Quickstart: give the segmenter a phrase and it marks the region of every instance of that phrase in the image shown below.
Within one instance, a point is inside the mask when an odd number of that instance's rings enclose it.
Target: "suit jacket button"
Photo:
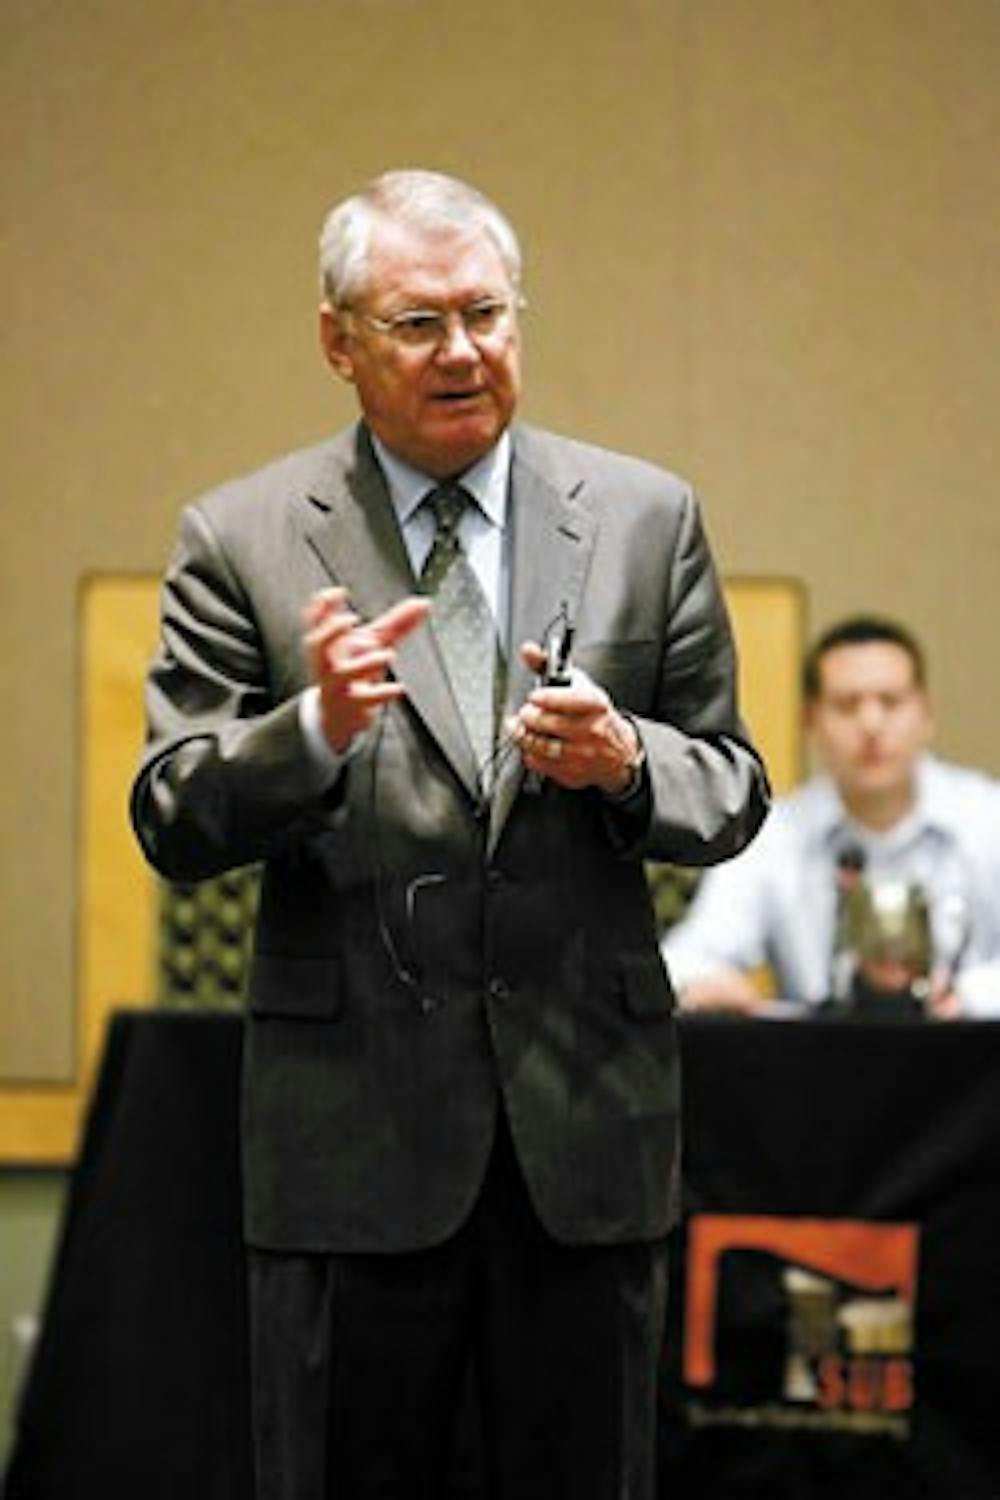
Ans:
[[[512,996],[512,991],[510,986],[506,980],[499,976],[492,978],[489,984],[489,994],[492,999],[499,1002],[507,1002]]]

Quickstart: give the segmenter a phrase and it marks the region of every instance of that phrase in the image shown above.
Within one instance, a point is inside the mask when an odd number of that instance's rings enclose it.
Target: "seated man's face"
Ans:
[[[906,790],[911,783],[915,762],[931,736],[932,719],[925,691],[916,680],[913,662],[904,648],[889,642],[839,645],[822,656],[819,666],[821,692],[807,708],[806,724],[818,752],[846,800]]]

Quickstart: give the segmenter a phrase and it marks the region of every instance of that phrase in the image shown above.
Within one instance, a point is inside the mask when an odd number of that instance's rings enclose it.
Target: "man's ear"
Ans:
[[[350,341],[345,322],[345,315],[331,304],[325,301],[320,305],[319,320],[319,329],[320,341],[324,356],[331,367],[343,380],[350,382],[354,381],[354,363],[350,348]]]
[[[817,735],[818,700],[814,698],[804,698],[802,702],[800,724],[804,756],[803,762],[804,768],[813,769],[822,762],[823,758]]]
[[[921,692],[924,708],[924,718],[922,745],[925,749],[933,740],[936,730],[936,722],[933,707],[926,689],[922,687]]]

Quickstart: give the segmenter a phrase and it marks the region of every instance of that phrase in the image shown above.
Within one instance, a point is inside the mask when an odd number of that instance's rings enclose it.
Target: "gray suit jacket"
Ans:
[[[515,647],[539,635],[564,600],[577,627],[575,659],[637,721],[647,752],[650,797],[639,827],[592,791],[571,792],[524,778],[516,755],[507,758],[487,812],[476,798],[475,767],[429,629],[417,630],[399,649],[398,673],[409,693],[355,744],[332,788],[319,778],[300,731],[298,697],[308,682],[301,642],[303,602],[331,580],[346,585],[356,610],[371,617],[416,586],[368,435],[362,426],[215,491],[188,508],[163,593],[163,640],[148,681],[149,744],[133,793],[133,820],[149,860],[168,877],[193,881],[247,862],[264,862],[244,1063],[244,1165],[247,1238],[263,1248],[394,1251],[442,1241],[468,1214],[483,1176],[501,1095],[532,1198],[547,1229],[566,1242],[612,1242],[661,1236],[673,1221],[678,1144],[679,1080],[672,991],[657,948],[642,859],[708,864],[735,854],[753,835],[767,810],[766,778],[737,718],[731,633],[692,493],[681,481],[647,464],[526,428],[514,430],[510,519],[512,531],[508,712],[532,687]]]

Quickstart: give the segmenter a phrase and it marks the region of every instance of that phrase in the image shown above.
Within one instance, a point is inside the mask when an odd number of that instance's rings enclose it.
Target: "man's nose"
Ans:
[[[876,699],[862,701],[858,709],[858,716],[861,727],[867,734],[874,734],[882,727],[885,717],[884,707]]]
[[[442,339],[436,351],[437,358],[450,362],[476,362],[480,356],[479,348],[471,336],[460,313],[454,312],[447,319]]]

